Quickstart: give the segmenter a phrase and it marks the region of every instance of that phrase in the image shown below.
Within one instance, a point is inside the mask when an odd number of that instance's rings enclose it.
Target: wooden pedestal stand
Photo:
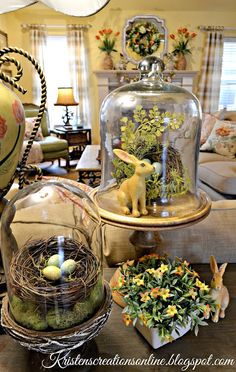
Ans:
[[[161,240],[160,232],[162,231],[183,228],[197,223],[206,218],[210,211],[211,207],[211,202],[207,194],[200,190],[199,205],[198,209],[182,217],[175,217],[177,218],[169,217],[165,218],[149,216],[142,216],[138,218],[122,215],[117,213],[114,206],[114,212],[111,208],[114,203],[109,203],[109,198],[105,199],[104,205],[100,206],[97,194],[98,189],[93,189],[90,194],[91,198],[93,199],[99,210],[100,215],[103,222],[104,223],[122,228],[134,230],[134,231],[130,238],[130,242],[135,246],[136,253],[138,257],[158,251],[158,245]],[[110,283],[114,287],[119,277],[119,268],[113,276]],[[113,300],[122,306],[122,298],[119,296],[113,294]],[[106,208],[108,205],[110,209]]]

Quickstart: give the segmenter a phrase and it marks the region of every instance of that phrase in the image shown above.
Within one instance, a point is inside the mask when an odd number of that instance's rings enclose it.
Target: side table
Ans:
[[[55,134],[58,138],[67,140],[68,144],[69,147],[73,147],[73,151],[70,151],[70,159],[78,159],[82,154],[86,146],[86,145],[91,144],[91,129],[86,128],[82,128],[74,126],[69,127],[61,126],[55,126],[54,128],[50,130],[50,133]]]

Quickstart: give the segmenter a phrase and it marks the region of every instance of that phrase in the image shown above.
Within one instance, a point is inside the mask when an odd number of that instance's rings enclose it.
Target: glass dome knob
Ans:
[[[164,63],[160,58],[153,56],[149,56],[144,59],[139,63],[138,67],[141,73],[141,79],[143,79],[145,77],[149,77],[159,75],[164,71]]]

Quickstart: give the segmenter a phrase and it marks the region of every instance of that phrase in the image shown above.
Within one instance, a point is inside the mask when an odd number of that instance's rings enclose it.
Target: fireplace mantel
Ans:
[[[129,82],[130,82],[138,76],[139,72],[138,70],[98,70],[94,72],[97,78],[98,83],[99,103],[99,107],[100,107],[105,97],[114,89]],[[180,86],[194,93],[194,86],[196,77],[198,72],[196,71],[181,71],[174,71],[174,76],[172,80],[173,84]],[[167,75],[170,73],[166,70],[163,75]]]

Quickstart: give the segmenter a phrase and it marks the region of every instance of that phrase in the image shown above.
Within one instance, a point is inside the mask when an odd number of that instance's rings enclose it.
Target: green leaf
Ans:
[[[208,323],[207,322],[200,319],[198,321],[198,325],[204,326],[208,326]]]
[[[195,337],[196,335],[197,337],[199,330],[199,328],[197,324],[194,328]]]

